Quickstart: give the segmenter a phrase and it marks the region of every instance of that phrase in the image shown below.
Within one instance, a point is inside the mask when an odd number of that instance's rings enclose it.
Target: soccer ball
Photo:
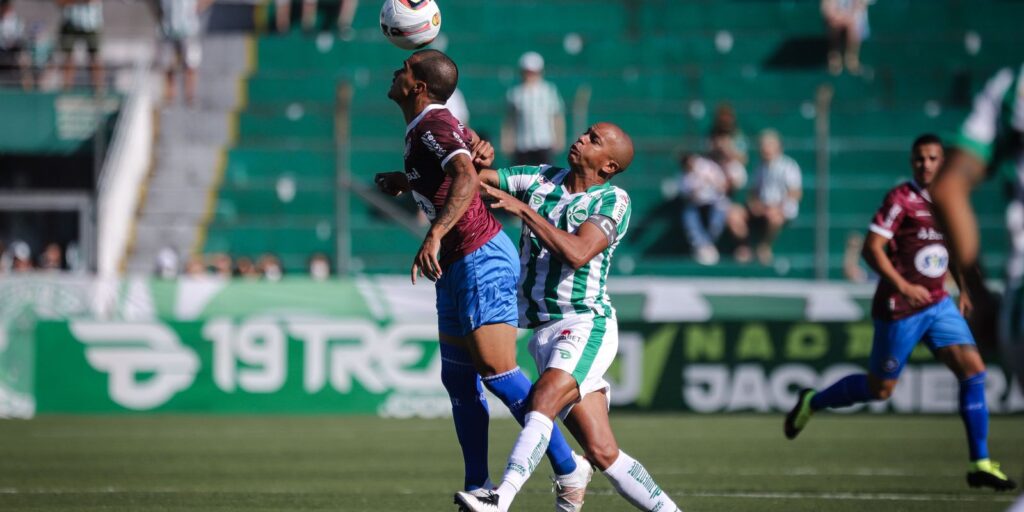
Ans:
[[[389,41],[402,49],[411,50],[421,48],[433,41],[440,31],[441,15],[437,3],[433,0],[385,0],[380,13],[380,21],[382,32]]]

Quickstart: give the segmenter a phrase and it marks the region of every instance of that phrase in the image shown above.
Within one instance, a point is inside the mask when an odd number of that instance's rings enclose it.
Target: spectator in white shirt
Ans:
[[[755,224],[763,225],[763,233],[757,246],[757,257],[762,264],[769,264],[773,261],[772,244],[785,223],[795,218],[798,214],[799,202],[802,196],[802,180],[800,168],[793,159],[783,154],[780,136],[775,130],[764,130],[759,137],[760,164],[755,173],[745,207],[736,207],[731,209],[728,220],[729,229],[739,242],[735,255],[738,262],[749,262],[752,256],[750,250],[751,226]]]
[[[552,163],[553,155],[562,151],[565,145],[565,126],[564,103],[555,86],[543,79],[544,58],[536,52],[527,52],[519,59],[519,66],[522,73],[522,83],[509,90],[507,94],[507,113],[502,127],[501,140],[502,153],[512,154],[512,165]]]

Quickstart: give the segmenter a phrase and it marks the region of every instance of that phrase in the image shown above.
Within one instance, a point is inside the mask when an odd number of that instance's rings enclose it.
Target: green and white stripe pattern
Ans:
[[[1024,121],[1024,63],[1016,68],[1005,68],[996,73],[986,84],[982,91],[975,97],[971,113],[964,122],[954,144],[975,154],[992,167],[998,166],[1000,162],[991,161],[997,153],[1009,158],[1015,158],[1018,177],[1024,184]],[[1004,148],[1008,151],[996,151]]]
[[[625,191],[608,183],[592,187],[584,192],[571,194],[562,185],[571,170],[545,166],[519,166],[498,170],[500,188],[523,201],[557,228],[574,234],[591,215],[601,214],[616,222],[617,234],[615,241],[588,263],[576,270],[551,254],[535,235],[524,225],[520,243],[520,256],[523,269],[519,284],[521,325],[534,325],[575,315],[594,315],[600,317],[615,317],[608,295],[606,285],[612,254],[626,232],[631,212],[630,200]]]

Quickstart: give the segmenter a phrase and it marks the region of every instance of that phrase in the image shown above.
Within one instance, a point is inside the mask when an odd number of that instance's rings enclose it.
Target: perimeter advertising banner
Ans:
[[[254,316],[241,318],[215,317],[192,321],[113,321],[79,320],[39,322],[36,332],[36,403],[38,412],[65,413],[126,412],[312,413],[352,413],[399,417],[430,417],[448,414],[449,406],[441,383],[435,324],[294,316]],[[783,412],[793,404],[797,388],[825,384],[865,366],[871,345],[872,327],[866,323],[761,322],[729,321],[698,323],[625,321],[620,328],[620,350],[608,379],[613,383],[613,405],[636,410],[715,412]],[[945,413],[957,411],[957,382],[951,373],[922,349],[915,353],[892,400],[852,409],[874,412]],[[995,413],[1024,412],[1024,394],[995,366],[989,368],[987,387],[989,408]],[[532,376],[536,374],[520,339],[520,362]]]

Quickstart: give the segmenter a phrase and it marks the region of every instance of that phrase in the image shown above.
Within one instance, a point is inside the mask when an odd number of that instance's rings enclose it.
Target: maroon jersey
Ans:
[[[889,258],[896,271],[907,281],[927,288],[931,294],[931,302],[918,308],[912,307],[893,285],[884,279],[880,280],[873,301],[872,314],[875,319],[896,320],[913,314],[941,300],[947,295],[944,284],[949,262],[949,257],[942,233],[938,230],[932,213],[930,196],[915,181],[908,181],[894,188],[888,193],[870,225],[871,231],[888,239]]]
[[[431,104],[410,123],[406,131],[405,170],[415,201],[432,222],[445,203],[453,179],[445,173],[444,166],[458,154],[471,155],[465,141],[469,139],[468,130],[443,105]],[[470,205],[463,215],[441,241],[439,261],[444,267],[481,247],[493,238],[501,229],[501,225],[481,200],[478,190],[474,190]]]

